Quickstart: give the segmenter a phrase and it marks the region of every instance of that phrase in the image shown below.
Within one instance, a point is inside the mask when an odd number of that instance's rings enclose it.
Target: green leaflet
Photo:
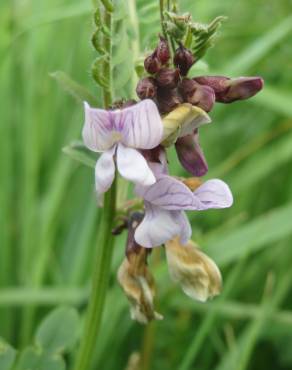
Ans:
[[[223,16],[218,16],[212,21],[208,24],[204,24],[192,21],[192,17],[189,13],[183,14],[177,14],[173,12],[166,11],[165,14],[167,20],[165,23],[167,33],[178,43],[184,40],[184,45],[191,50],[195,56],[197,60],[201,59],[209,48],[213,46],[216,35],[219,28],[224,20],[227,18]]]
[[[74,308],[68,307],[59,307],[50,313],[43,321],[37,330],[35,337],[35,339],[37,346],[43,348],[48,353],[54,354],[58,354],[62,353],[66,350],[70,349],[75,343],[79,334],[79,330],[80,326],[79,316],[77,312]]]
[[[92,65],[91,69],[92,73],[92,76],[97,83],[98,84],[106,89],[109,89],[110,87],[110,82],[106,76],[105,78],[104,69],[104,64],[107,60],[110,57],[106,54],[105,54],[96,58]]]
[[[36,348],[32,347],[28,347],[21,352],[17,366],[15,370],[26,370],[30,369],[45,370],[65,370],[65,362],[60,356],[56,355],[51,355]]]
[[[16,354],[16,350],[11,346],[4,341],[4,340],[0,338],[0,369],[3,370],[11,370],[15,359]]]

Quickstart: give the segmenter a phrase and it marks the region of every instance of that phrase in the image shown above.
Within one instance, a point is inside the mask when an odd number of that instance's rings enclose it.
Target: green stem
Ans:
[[[173,37],[168,37],[165,27],[164,20],[164,6],[165,8],[164,0],[159,0],[160,15],[160,19],[161,27],[164,38],[170,42],[172,50],[172,54],[174,55],[175,51],[175,44],[173,39],[171,38]],[[169,10],[169,3],[167,0],[167,10]]]
[[[115,180],[110,190],[105,194],[104,205],[98,240],[98,245],[92,280],[92,286],[88,310],[86,314],[84,330],[76,360],[75,366],[75,370],[88,370],[91,366],[93,360],[96,340],[100,330],[107,289],[108,287],[114,242],[113,236],[111,232],[115,216],[116,202],[116,182]],[[103,95],[104,107],[107,108],[111,105],[112,101],[111,56],[112,48],[111,39],[108,35],[103,37],[103,45],[109,57],[103,68],[103,72],[110,82],[109,88],[103,88]],[[104,8],[103,19],[106,26],[111,32],[112,21],[112,17],[110,12]]]
[[[100,229],[96,259],[94,265],[94,269],[92,281],[92,287],[89,306],[86,315],[84,330],[75,366],[75,370],[86,370],[90,369],[94,353],[96,343],[96,339],[99,333],[108,284],[110,275],[110,271],[112,256],[114,241],[111,231],[115,212],[116,184],[114,183],[109,191],[105,194],[103,214]]]
[[[167,38],[167,36],[164,23],[164,0],[159,0],[160,17],[161,26],[162,32],[165,38],[166,40]]]

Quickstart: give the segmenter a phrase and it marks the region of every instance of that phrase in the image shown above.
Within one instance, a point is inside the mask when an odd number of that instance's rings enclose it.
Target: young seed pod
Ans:
[[[188,72],[191,67],[195,62],[195,58],[190,50],[186,48],[181,44],[180,44],[179,48],[175,51],[174,60],[174,65],[179,69],[182,76],[186,76]]]
[[[170,52],[168,42],[164,37],[160,36],[159,35],[160,39],[159,43],[156,49],[156,54],[158,59],[162,65],[166,65],[168,62],[170,58]]]
[[[157,57],[156,52],[155,50],[155,52],[148,56],[144,61],[144,67],[147,72],[151,74],[155,74],[156,73],[160,70],[161,66],[161,63]]]
[[[156,81],[158,86],[163,88],[172,89],[176,88],[178,84],[180,77],[179,71],[178,69],[162,68],[156,75]]]
[[[157,93],[157,88],[155,83],[155,79],[151,77],[147,77],[140,80],[137,85],[136,92],[138,96],[141,100],[148,99],[152,99],[156,97]]]
[[[179,90],[185,102],[187,102],[193,105],[197,106],[202,109],[206,112],[208,112],[212,109],[215,102],[215,95],[214,91],[211,87],[199,84],[195,81],[190,79],[184,79],[179,86]]]

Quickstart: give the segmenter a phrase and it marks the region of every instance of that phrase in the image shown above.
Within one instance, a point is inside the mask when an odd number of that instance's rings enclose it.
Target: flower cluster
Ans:
[[[102,200],[102,194],[110,188],[117,170],[122,177],[134,183],[135,194],[143,200],[144,206],[137,212],[129,211],[123,225],[128,231],[126,257],[118,272],[118,279],[130,302],[132,318],[144,323],[152,319],[163,318],[154,309],[155,284],[146,262],[152,248],[164,245],[170,272],[174,281],[180,283],[185,293],[194,298],[203,301],[219,293],[221,286],[221,275],[215,263],[203,253],[190,241],[192,231],[185,211],[203,211],[208,209],[227,208],[234,202],[228,185],[216,178],[203,182],[198,178],[207,173],[208,166],[199,142],[199,127],[212,121],[208,115],[215,102],[227,103],[248,98],[260,91],[264,81],[258,77],[253,77],[232,79],[220,76],[186,77],[191,67],[196,61],[196,56],[180,43],[172,59],[167,39],[160,37],[157,47],[145,60],[144,65],[148,75],[140,80],[136,89],[140,102],[131,101],[125,105],[116,105],[117,109],[104,110],[91,107],[85,102],[85,124],[83,130],[83,141],[90,150],[101,153],[95,168],[95,180],[97,196]],[[174,144],[182,166],[194,177],[187,179],[171,176],[168,171],[167,148]]]

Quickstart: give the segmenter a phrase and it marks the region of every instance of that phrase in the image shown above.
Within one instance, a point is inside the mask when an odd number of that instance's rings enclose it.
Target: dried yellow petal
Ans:
[[[194,299],[204,302],[209,298],[211,298],[219,294],[221,290],[222,282],[220,271],[214,261],[196,247],[196,245],[190,240],[187,245],[181,245],[178,238],[176,238],[166,243],[165,247],[169,270],[171,276],[174,281],[180,284],[183,291],[189,296]]]
[[[146,249],[142,248],[136,253],[131,253],[128,258],[125,258],[118,271],[118,280],[128,299],[130,304],[130,308],[131,318],[143,324],[145,324],[154,319],[160,320],[164,318],[159,313],[155,312],[154,307],[155,285],[154,279],[146,264]]]

